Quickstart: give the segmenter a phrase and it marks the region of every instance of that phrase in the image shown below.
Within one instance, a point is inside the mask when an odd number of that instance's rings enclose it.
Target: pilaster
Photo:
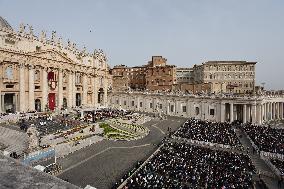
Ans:
[[[45,111],[46,109],[47,104],[48,100],[48,83],[47,72],[47,68],[43,68],[42,71],[42,80],[41,78],[42,84],[42,111]]]
[[[35,89],[34,84],[34,66],[29,65],[28,69],[29,67],[29,110],[32,111],[35,109],[35,105],[34,92],[34,87]]]
[[[25,101],[26,103],[25,90],[25,66],[24,64],[20,64],[19,67],[19,87],[20,95],[19,93],[20,98],[19,107],[20,105],[19,111],[21,112],[25,112],[26,110]]]

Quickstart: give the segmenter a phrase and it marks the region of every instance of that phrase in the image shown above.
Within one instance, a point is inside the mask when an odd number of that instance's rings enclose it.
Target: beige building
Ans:
[[[176,76],[177,84],[188,83],[193,84],[194,82],[193,68],[176,68]]]
[[[194,81],[195,84],[211,84],[211,92],[215,92],[217,93],[221,92],[226,93],[250,93],[254,92],[255,82],[255,66],[256,62],[238,61],[209,61],[199,65],[194,65],[193,69]]]
[[[19,31],[14,30],[7,21],[0,17],[0,69],[1,73],[0,84],[0,91],[1,95],[0,106],[0,112],[14,112],[18,111],[23,112],[36,110],[43,111],[48,109],[52,110],[82,106],[85,107],[95,107],[101,105],[107,106],[107,92],[111,85],[106,56],[102,49],[96,50],[92,53],[88,53],[85,48],[79,50],[76,45],[68,40],[67,45],[64,45],[61,38],[56,36],[56,31],[52,32],[51,38],[47,38],[43,30],[39,36],[35,36],[32,26],[20,24]]]

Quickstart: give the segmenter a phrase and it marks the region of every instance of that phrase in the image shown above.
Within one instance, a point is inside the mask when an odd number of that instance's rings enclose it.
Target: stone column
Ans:
[[[246,123],[247,121],[246,117],[247,115],[246,106],[247,108],[246,104],[243,104],[243,123]]]
[[[264,103],[263,106],[263,121],[266,121],[266,103]]]
[[[233,110],[234,104],[232,103],[230,103],[230,122],[231,124],[234,120]]]
[[[58,105],[57,107],[60,111],[63,105],[63,75],[62,70],[63,69],[59,68],[58,73]]]
[[[275,106],[273,101],[271,104],[272,109],[271,114],[272,112],[272,118],[270,119],[274,120],[275,118]]]
[[[247,104],[246,107],[247,111],[246,109],[247,112],[246,117],[247,122],[251,122],[251,105]]]
[[[225,122],[225,103],[221,102],[220,105],[220,122]]]
[[[251,115],[252,113],[251,118],[252,116],[252,123],[255,124],[256,124],[256,105],[254,102],[252,105]]]
[[[73,107],[73,72],[70,71],[68,75],[68,100],[67,104],[68,108],[69,108]]]
[[[279,102],[279,119],[282,119],[283,113],[282,112],[282,108],[281,110],[282,106],[282,102]]]
[[[266,103],[268,104],[268,111],[269,115],[268,113],[269,117],[269,120],[273,119],[272,118],[272,107],[271,102]]]
[[[25,88],[25,66],[24,64],[20,64],[19,67],[19,87],[20,95],[19,93],[20,98],[19,107],[20,105],[19,111],[21,112],[25,112],[26,110],[25,101],[26,103]]]
[[[170,111],[170,103],[168,99],[166,102],[167,111],[166,114],[169,115]]]
[[[94,107],[95,107],[95,93],[94,89],[95,83],[94,77],[95,76],[91,75],[91,79],[92,91],[93,89],[91,97],[92,101],[91,106]],[[116,99],[114,97],[111,98]]]
[[[94,83],[93,88],[94,86],[94,92],[93,90],[94,96],[94,100],[93,105],[96,109],[97,106],[98,100],[98,90],[97,85],[98,87],[97,79],[96,75],[93,79]],[[120,108],[121,106],[121,100],[118,101],[120,101]],[[120,97],[118,98],[120,99]]]
[[[18,93],[15,93],[14,100],[15,107],[15,111],[18,112],[19,110],[19,104],[18,97]]]
[[[45,111],[46,109],[47,104],[48,100],[48,83],[47,72],[47,68],[44,68],[40,71],[42,71],[42,76],[41,80],[42,84],[42,104],[41,108],[42,106],[42,111]]]
[[[3,106],[5,106],[4,102],[4,98],[5,94],[4,92],[2,95],[1,93],[1,108],[4,113],[5,111],[5,107]]]
[[[262,114],[262,108],[261,104],[257,104],[256,107],[256,123],[258,124],[262,124],[262,118],[261,120]]]
[[[187,102],[187,116],[190,117],[191,117],[191,102],[189,99]]]
[[[76,83],[76,72],[73,72],[72,76],[73,74],[72,80],[73,78],[72,87],[73,100],[72,105],[73,103],[73,107],[76,107],[76,90],[77,92]]]
[[[120,98],[119,96],[119,108],[122,108],[121,96]]]
[[[83,87],[82,101],[82,105],[85,106],[87,105],[87,92],[88,88],[87,81],[87,75],[85,74],[83,74],[82,84],[84,85],[82,85]]]
[[[107,104],[107,94],[108,84],[107,79],[108,78],[104,77],[104,91],[103,100],[103,104],[106,108]]]
[[[136,111],[139,111],[140,109],[140,99],[138,95],[137,97],[137,101],[136,99],[137,103],[137,106]]]
[[[29,110],[32,111],[35,109],[35,105],[34,92],[34,87],[35,89],[34,82],[34,66],[29,66]]]
[[[279,118],[278,117],[278,111],[277,102],[274,103],[275,109],[275,119]]]
[[[175,100],[175,115],[178,115],[180,113],[179,109],[178,102],[179,101]]]
[[[277,119],[281,118],[280,117],[280,103],[278,102],[276,102],[277,112]]]
[[[0,113],[4,112],[2,110],[2,104],[3,106],[2,100],[2,96],[1,87],[0,88]],[[1,83],[0,85],[1,86]]]

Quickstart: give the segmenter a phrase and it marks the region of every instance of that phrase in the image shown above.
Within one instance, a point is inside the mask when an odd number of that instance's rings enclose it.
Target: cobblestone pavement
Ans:
[[[63,166],[63,170],[58,177],[67,180],[71,183],[84,188],[86,185],[90,185],[99,189],[104,189],[109,188],[130,169],[132,168],[137,161],[145,161],[158,147],[158,145],[167,134],[170,127],[172,131],[174,131],[187,120],[185,118],[170,117],[166,120],[154,119],[143,124],[150,129],[150,133],[144,138],[133,141],[111,141],[105,140],[80,150],[57,161]]]

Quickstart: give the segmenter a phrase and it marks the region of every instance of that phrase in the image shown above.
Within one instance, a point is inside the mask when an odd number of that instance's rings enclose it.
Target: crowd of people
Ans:
[[[284,176],[284,161],[283,161],[276,159],[271,159],[271,163],[278,169],[283,176]]]
[[[49,174],[53,175],[57,174],[62,171],[62,166],[58,164],[52,164],[48,166],[44,169],[44,173],[45,172]]]
[[[234,147],[238,147],[242,146],[234,131],[232,127],[232,124],[226,123],[221,123],[205,121],[193,119],[189,119],[189,120],[185,122],[183,126],[175,133],[175,136],[178,137],[195,140],[226,145],[229,145]]]
[[[141,161],[138,161],[134,166],[132,169],[122,176],[120,180],[115,183],[112,188],[112,189],[116,189],[129,177],[137,170],[142,163]]]
[[[284,154],[284,129],[270,128],[272,127],[266,126],[260,126],[252,125],[248,123],[243,126],[243,129],[251,139],[261,152],[262,151],[274,153]]]
[[[154,157],[132,177],[128,181],[124,188],[186,188],[253,188],[252,176],[255,172],[255,168],[253,166],[251,161],[247,155],[239,154],[231,152],[222,151],[218,151],[208,148],[194,146],[184,143],[167,142]]]

